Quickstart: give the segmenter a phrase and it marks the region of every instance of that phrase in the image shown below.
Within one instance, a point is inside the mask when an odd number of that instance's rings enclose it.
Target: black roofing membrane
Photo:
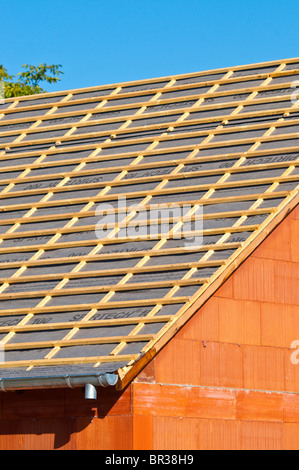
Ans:
[[[10,349],[5,352],[5,363],[0,369],[0,379],[28,379],[29,388],[34,378],[80,376],[113,373],[128,364],[121,356],[130,355],[137,360],[148,343],[141,337],[148,334],[160,339],[162,329],[185,307],[185,302],[209,285],[210,280],[224,264],[230,262],[239,246],[255,233],[290,192],[299,187],[298,136],[282,139],[281,134],[298,134],[297,113],[284,114],[276,110],[292,107],[290,83],[299,76],[282,73],[299,67],[295,61],[286,65],[280,74],[267,81],[281,64],[263,64],[234,69],[188,75],[129,84],[116,85],[61,94],[23,98],[11,112],[9,103],[1,104],[0,131],[0,223],[0,276],[7,283],[0,288],[0,341],[5,338]],[[54,350],[55,341],[62,341],[68,336],[75,343]],[[116,347],[118,352],[111,362],[101,362],[95,359],[113,354]],[[202,209],[204,220],[185,220],[186,212],[199,217]],[[54,365],[46,365],[46,355],[58,362]],[[105,218],[107,208],[116,219]],[[283,175],[285,180],[276,185],[272,183]],[[26,361],[26,367],[19,367],[17,362],[9,361]],[[128,343],[121,340],[129,335],[133,338]],[[259,209],[270,209],[264,214],[259,213]],[[243,113],[257,113],[247,118]],[[260,197],[265,192],[274,197]],[[114,230],[114,221],[121,225]],[[246,214],[252,208],[258,212]],[[92,357],[92,363],[82,363]],[[19,331],[20,321],[25,328]],[[177,218],[168,222],[168,216]],[[15,327],[14,334],[6,336]]]

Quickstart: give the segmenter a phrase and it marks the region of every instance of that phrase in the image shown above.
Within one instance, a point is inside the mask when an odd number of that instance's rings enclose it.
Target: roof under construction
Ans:
[[[296,96],[296,83],[299,79],[299,58],[167,77],[9,99],[0,106],[0,340],[5,349],[0,368],[0,386],[4,389],[46,386],[50,379],[82,383],[114,373],[122,389],[173,336],[299,202],[299,100]]]

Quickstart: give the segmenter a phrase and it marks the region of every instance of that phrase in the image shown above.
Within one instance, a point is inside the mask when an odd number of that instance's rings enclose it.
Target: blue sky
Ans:
[[[252,0],[248,1],[216,0],[109,0],[16,0],[12,2],[1,2],[1,32],[0,61],[12,74],[16,74],[24,63],[35,65],[41,63],[62,64],[65,75],[59,84],[46,87],[48,91],[63,90],[192,72],[299,56],[299,30],[298,26],[299,0]]]

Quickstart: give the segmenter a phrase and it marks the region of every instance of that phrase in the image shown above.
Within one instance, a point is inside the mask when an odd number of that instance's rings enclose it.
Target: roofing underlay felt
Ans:
[[[119,377],[118,388],[124,387],[138,372],[170,339],[298,202],[299,174],[299,104],[294,83],[299,79],[299,58],[280,61],[125,83],[6,100],[0,107],[0,339],[5,348],[0,366],[0,386],[5,389],[20,380],[25,388],[44,385],[49,378],[96,377],[113,372]]]

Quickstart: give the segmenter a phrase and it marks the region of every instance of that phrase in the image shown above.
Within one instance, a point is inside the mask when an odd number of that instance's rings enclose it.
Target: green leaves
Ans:
[[[9,75],[8,76],[7,70],[2,66],[4,65],[0,65],[0,78],[1,82],[3,80],[12,80],[13,77]]]
[[[45,82],[50,84],[59,82],[60,80],[59,76],[64,73],[60,69],[62,65],[55,65],[39,64],[39,66],[34,66],[25,64],[21,67],[25,69],[25,71],[19,73],[15,76],[9,75],[3,65],[0,65],[0,81],[4,81],[5,98],[9,98],[19,96],[44,93],[46,91],[38,85],[42,82]]]

